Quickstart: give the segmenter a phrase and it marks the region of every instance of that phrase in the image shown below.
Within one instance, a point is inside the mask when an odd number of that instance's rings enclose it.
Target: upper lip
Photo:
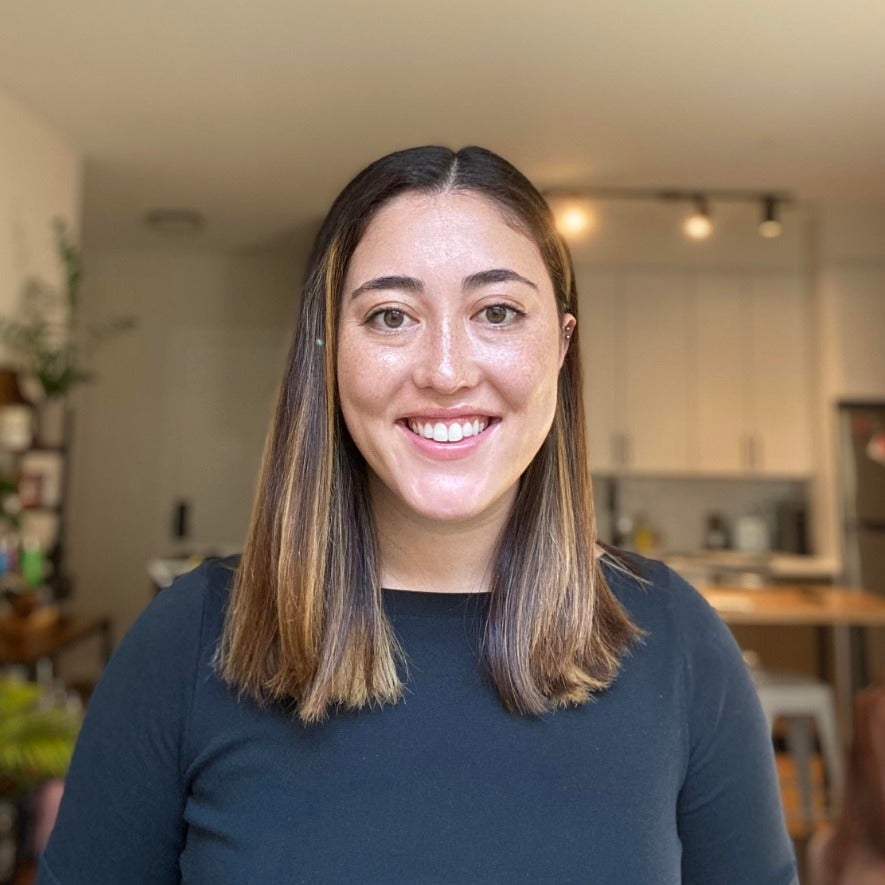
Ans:
[[[451,407],[447,408],[430,408],[413,411],[403,416],[401,420],[410,420],[447,421],[470,418],[493,418],[498,417],[491,412],[475,407]]]

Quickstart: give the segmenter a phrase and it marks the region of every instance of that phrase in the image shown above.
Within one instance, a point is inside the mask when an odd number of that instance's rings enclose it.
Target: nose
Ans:
[[[415,384],[420,388],[431,389],[443,394],[451,394],[461,389],[475,386],[478,382],[478,360],[468,332],[455,320],[446,319],[428,326],[418,342],[419,352],[415,361],[414,376]]]

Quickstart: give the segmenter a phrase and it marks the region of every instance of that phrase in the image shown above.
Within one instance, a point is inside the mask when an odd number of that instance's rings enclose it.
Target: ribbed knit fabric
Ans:
[[[337,714],[312,728],[238,698],[213,673],[209,662],[219,637],[233,561],[208,562],[159,594],[120,645],[95,692],[70,771],[62,808],[37,881],[51,885],[167,883],[453,883],[611,883],[615,885],[786,885],[796,880],[793,853],[784,829],[769,736],[741,656],[728,630],[697,593],[660,563],[636,559],[648,587],[609,568],[609,583],[629,614],[649,634],[625,660],[615,684],[591,703],[536,719],[508,714],[478,660],[479,639],[489,600],[485,594],[432,594],[385,589],[385,604],[408,658],[406,700],[384,708]]]

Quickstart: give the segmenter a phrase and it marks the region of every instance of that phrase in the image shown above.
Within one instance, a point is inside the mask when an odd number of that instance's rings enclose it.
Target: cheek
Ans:
[[[401,368],[396,354],[374,350],[363,342],[358,342],[344,329],[338,341],[337,371],[338,395],[345,421],[352,434],[359,423],[380,415],[389,403],[391,393],[401,376]]]
[[[559,354],[556,347],[556,341],[551,339],[549,335],[540,335],[504,348],[497,348],[489,357],[487,364],[500,389],[515,408],[530,408],[555,403],[559,369]]]

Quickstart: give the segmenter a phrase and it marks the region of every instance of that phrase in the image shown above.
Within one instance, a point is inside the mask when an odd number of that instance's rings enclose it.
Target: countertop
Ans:
[[[786,583],[790,582],[831,584],[841,577],[842,571],[840,563],[834,557],[807,556],[774,552],[768,553],[749,553],[732,550],[710,551],[668,553],[662,554],[663,560],[695,586],[734,583],[743,586],[759,586],[769,583]]]

